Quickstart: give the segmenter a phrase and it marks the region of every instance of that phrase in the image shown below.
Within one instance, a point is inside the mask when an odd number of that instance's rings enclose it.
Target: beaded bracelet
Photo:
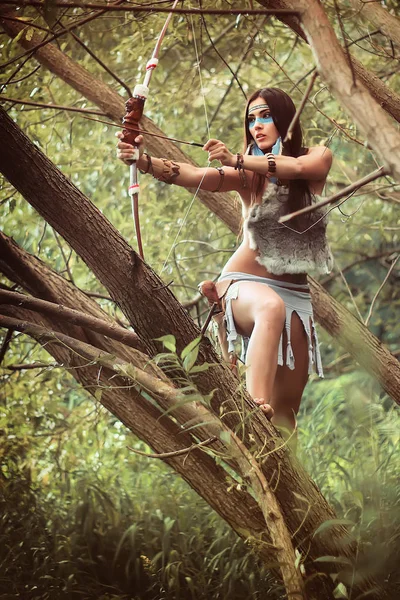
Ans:
[[[268,176],[275,173],[276,171],[276,163],[274,154],[270,153],[268,153],[267,152],[266,157],[268,161],[268,172],[267,174]]]

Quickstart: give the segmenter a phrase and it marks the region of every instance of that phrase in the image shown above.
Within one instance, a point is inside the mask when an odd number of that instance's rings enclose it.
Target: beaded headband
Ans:
[[[248,112],[248,115],[252,113],[254,111],[258,109],[265,108],[269,109],[269,106],[266,104],[259,104],[261,105],[257,105],[250,108]]]

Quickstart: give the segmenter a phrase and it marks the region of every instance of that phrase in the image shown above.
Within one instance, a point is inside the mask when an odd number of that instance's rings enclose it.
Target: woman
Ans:
[[[289,141],[284,141],[296,108],[287,94],[278,88],[264,88],[253,93],[246,106],[244,154],[232,154],[222,141],[211,139],[203,146],[211,161],[218,160],[223,167],[197,168],[188,164],[153,158],[143,153],[143,137],[135,139],[140,146],[139,168],[163,181],[190,188],[199,186],[207,191],[238,191],[242,200],[244,223],[244,240],[224,267],[221,278],[233,280],[225,297],[228,338],[232,346],[237,334],[243,335],[247,390],[254,400],[276,425],[293,430],[303,391],[314,363],[319,375],[323,377],[306,273],[310,269],[329,273],[332,260],[325,236],[325,223],[320,214],[290,223],[290,227],[278,224],[279,216],[310,204],[313,196],[322,193],[332,161],[331,150],[321,147],[303,148],[301,126],[297,124]],[[120,141],[118,145],[118,158],[126,162],[132,159],[133,147]]]

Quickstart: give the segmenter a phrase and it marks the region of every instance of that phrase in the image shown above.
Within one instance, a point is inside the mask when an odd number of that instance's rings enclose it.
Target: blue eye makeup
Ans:
[[[271,116],[265,116],[263,117],[249,118],[249,128],[251,129],[255,126],[257,122],[261,124],[266,124],[273,123],[273,120]]]

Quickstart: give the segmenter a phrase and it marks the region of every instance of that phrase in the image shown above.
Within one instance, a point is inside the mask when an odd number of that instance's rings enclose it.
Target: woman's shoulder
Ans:
[[[326,146],[318,145],[320,146],[315,146],[309,147],[304,150],[306,150],[305,155],[310,156],[317,157],[321,157],[321,159],[325,160],[328,162],[332,162],[333,156],[332,151]]]

